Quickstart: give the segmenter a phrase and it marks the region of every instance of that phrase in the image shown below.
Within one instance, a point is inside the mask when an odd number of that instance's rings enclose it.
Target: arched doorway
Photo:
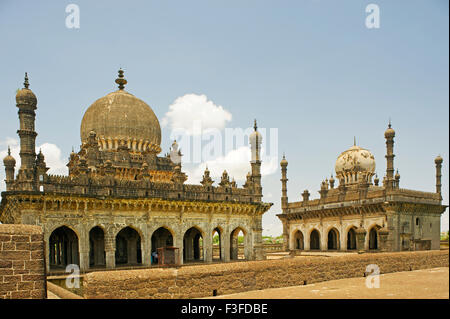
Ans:
[[[105,266],[105,249],[104,232],[102,228],[98,226],[91,228],[89,235],[89,241],[90,245],[89,258],[89,263],[90,267]]]
[[[115,261],[116,265],[136,265],[142,263],[141,240],[139,233],[134,229],[130,227],[124,227],[116,236],[116,242]]]
[[[196,261],[204,261],[203,250],[203,237],[199,229],[195,228],[196,227],[192,227],[186,231],[183,240],[183,262]]]
[[[217,227],[213,230],[212,239],[212,256],[213,260],[217,260],[219,261],[223,259],[222,252],[222,235],[221,230]]]
[[[231,232],[230,239],[230,260],[246,259],[245,252],[245,238],[246,240],[245,232],[239,227],[237,228]]]
[[[304,241],[302,232],[299,230],[297,230],[294,234],[294,249],[301,250],[305,249],[304,248]]]
[[[339,233],[335,228],[331,228],[328,233],[327,248],[329,250],[338,250],[339,248]]]
[[[167,228],[161,227],[160,226],[153,234],[151,238],[152,245],[151,250],[152,255],[151,262],[153,264],[157,264],[158,262],[157,249],[160,248],[169,246],[173,246],[173,238],[172,234]]]
[[[369,232],[369,250],[374,250],[378,249],[378,236],[377,231],[375,226],[371,228]]]
[[[56,269],[60,268],[64,268],[70,264],[75,264],[79,265],[79,254],[78,237],[73,230],[66,226],[62,226],[54,230],[51,234],[49,240],[49,260],[50,268]]]
[[[356,236],[355,227],[351,227],[353,228],[350,228],[347,234],[347,250],[356,250]]]
[[[310,238],[310,250],[320,250],[320,236],[319,232],[315,229],[311,231]]]

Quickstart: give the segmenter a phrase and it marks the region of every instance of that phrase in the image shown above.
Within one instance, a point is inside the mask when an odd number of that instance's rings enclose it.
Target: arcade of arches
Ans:
[[[174,247],[181,237],[167,227],[160,227],[153,231],[151,235],[149,245],[147,245],[141,231],[137,227],[126,226],[115,232],[110,232],[102,226],[98,225],[91,228],[88,232],[88,252],[80,250],[81,242],[80,237],[71,227],[61,226],[52,231],[49,237],[49,255],[48,270],[63,270],[68,264],[78,264],[82,271],[99,268],[111,268],[125,266],[135,266],[142,265],[147,266],[158,263],[158,248]],[[179,254],[182,255],[181,263],[224,261],[250,259],[249,253],[250,249],[249,238],[245,230],[241,227],[234,228],[228,235],[218,226],[213,229],[210,236],[206,236],[201,228],[194,226],[184,231],[182,238],[182,249]],[[216,234],[218,242],[213,245],[213,239]],[[83,255],[87,264],[83,268]],[[213,255],[213,249],[217,250]]]
[[[368,232],[358,232],[357,227],[353,226],[341,234],[337,228],[333,227],[324,232],[322,232],[315,228],[305,233],[310,235],[305,236],[303,232],[299,229],[294,229],[291,234],[290,246],[290,250],[333,251],[346,251],[367,250],[369,251],[380,250],[380,236],[379,232],[381,228],[379,225],[373,225]]]

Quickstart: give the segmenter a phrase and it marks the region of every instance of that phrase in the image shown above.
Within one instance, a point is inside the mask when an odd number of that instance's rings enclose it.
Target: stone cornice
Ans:
[[[333,205],[325,205],[292,209],[288,213],[276,214],[282,220],[293,220],[317,218],[346,216],[355,215],[386,214],[394,213],[413,214],[421,213],[434,214],[442,214],[448,206],[447,205],[404,202],[391,202],[377,201],[379,202],[361,203],[353,203],[353,205],[348,205],[348,203],[342,203],[341,206]]]
[[[2,192],[3,199],[0,208],[0,219],[2,220],[11,218],[11,209],[10,204],[20,205],[22,209],[36,209],[44,211],[68,211],[84,212],[101,210],[112,211],[167,211],[189,213],[189,212],[234,214],[261,215],[268,211],[273,204],[271,203],[249,203],[210,201],[182,200],[175,200],[156,198],[120,198],[96,196],[89,197],[85,196],[58,194],[41,194],[37,192]]]

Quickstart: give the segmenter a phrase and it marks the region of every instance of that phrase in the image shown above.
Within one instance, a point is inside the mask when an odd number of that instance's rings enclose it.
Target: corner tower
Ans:
[[[386,176],[385,184],[384,186],[389,189],[395,188],[394,187],[395,182],[394,175],[394,142],[395,132],[393,128],[392,130],[391,123],[389,120],[388,128],[384,133],[386,141],[386,148],[387,152],[385,156],[387,161]]]
[[[256,118],[254,124],[254,132],[250,133],[249,139],[251,146],[251,167],[252,173],[251,173],[254,189],[255,195],[259,196],[259,201],[261,201],[262,197],[261,174],[261,161],[260,154],[262,139],[262,135],[258,132]]]
[[[287,170],[288,162],[286,159],[284,154],[283,153],[283,157],[280,163],[282,175],[281,181],[282,183],[282,189],[281,206],[283,213],[287,213],[288,209],[288,205],[287,186],[287,180],[288,182],[287,174]]]
[[[440,194],[441,195],[441,199],[442,201],[441,189],[442,185],[441,182],[441,178],[442,174],[441,171],[442,167],[443,159],[439,154],[435,159],[436,171],[436,193]]]
[[[35,142],[37,134],[35,131],[35,111],[37,108],[37,99],[34,93],[29,89],[29,85],[27,73],[25,73],[24,87],[16,93],[16,105],[19,109],[18,114],[19,115],[20,127],[17,132],[20,139],[20,152],[21,164],[18,175],[18,180],[21,184],[21,190],[35,190],[34,184],[35,176],[34,176],[36,156],[35,149]]]

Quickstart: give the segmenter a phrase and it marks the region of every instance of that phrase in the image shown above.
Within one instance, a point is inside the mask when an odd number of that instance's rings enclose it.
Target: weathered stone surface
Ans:
[[[226,294],[261,289],[301,285],[306,281],[310,283],[354,277],[363,277],[369,264],[379,265],[381,273],[387,273],[392,272],[449,266],[448,251],[421,251],[419,252],[375,253],[349,255],[336,257],[301,257],[279,260],[254,261],[233,263],[192,266],[187,266],[176,269],[152,269],[94,272],[87,274],[84,278],[84,290],[86,298],[192,298],[212,296],[213,290],[217,290],[218,294]]]
[[[10,225],[0,224],[0,298],[4,298],[8,299],[15,298],[45,298],[46,294],[45,287],[45,271],[43,259],[37,259],[31,260],[31,245],[32,237],[37,235],[41,242],[37,243],[37,247],[43,248],[42,228],[38,226],[20,225]],[[10,250],[13,245],[15,250]],[[36,255],[42,256],[42,252]]]

